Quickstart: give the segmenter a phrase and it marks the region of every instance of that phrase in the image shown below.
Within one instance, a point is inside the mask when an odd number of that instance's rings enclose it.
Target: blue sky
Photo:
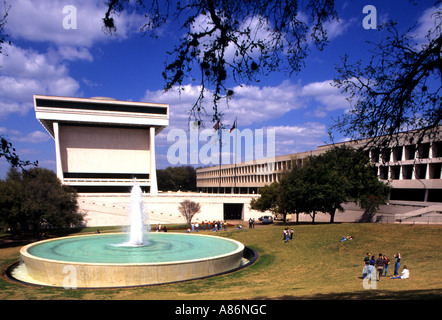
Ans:
[[[118,30],[116,35],[110,36],[102,32],[101,20],[105,12],[104,1],[82,0],[17,0],[8,2],[11,6],[6,27],[13,45],[3,48],[7,55],[0,56],[0,133],[8,138],[13,144],[21,158],[33,161],[38,160],[41,166],[55,170],[55,151],[54,142],[35,118],[32,94],[42,94],[79,97],[103,96],[123,100],[169,103],[170,107],[170,126],[157,137],[157,168],[164,168],[170,165],[167,159],[167,151],[174,142],[167,141],[167,134],[172,129],[187,129],[187,111],[196,99],[198,83],[188,82],[181,96],[175,91],[163,94],[164,81],[161,74],[166,58],[166,51],[171,51],[183,33],[172,21],[162,28],[160,36],[156,39],[141,34],[138,30],[145,18],[135,12],[125,12],[116,19]],[[367,14],[363,13],[364,5],[375,6],[378,26],[389,18],[397,22],[399,30],[404,31],[416,24],[416,40],[422,40],[431,20],[428,15],[435,1],[418,1],[394,0],[384,1],[338,0],[336,7],[341,20],[327,24],[330,42],[323,51],[312,49],[301,72],[292,76],[282,73],[276,73],[264,78],[258,83],[247,84],[235,88],[235,98],[223,110],[225,114],[224,122],[230,125],[237,116],[239,129],[274,129],[276,136],[276,155],[286,154],[310,150],[329,142],[327,131],[333,119],[347,111],[349,104],[337,88],[332,87],[330,83],[337,74],[335,67],[341,56],[347,53],[354,62],[359,59],[369,61],[368,41],[378,43],[385,35],[384,31],[364,29],[362,23]],[[66,30],[63,26],[63,8],[67,5],[73,5],[77,10],[77,29]],[[4,159],[0,159],[0,179],[9,167]],[[338,140],[346,139],[337,135]]]

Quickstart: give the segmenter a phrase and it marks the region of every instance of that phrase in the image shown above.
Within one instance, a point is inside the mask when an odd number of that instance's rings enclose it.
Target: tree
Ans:
[[[15,168],[10,168],[7,174],[5,181],[0,180],[0,230],[6,230],[10,229],[14,231],[20,229],[20,225],[24,225],[25,221],[24,216],[21,211],[21,205],[23,202],[23,193],[21,190],[22,185],[21,182],[21,175]]]
[[[181,166],[179,167],[168,167],[165,169],[161,169],[157,170],[157,174],[158,186],[159,190],[164,191],[196,191],[196,171],[194,167],[190,166]]]
[[[300,163],[294,163],[291,170],[281,179],[281,196],[288,211],[292,213],[296,213],[297,219],[296,221],[299,222],[299,213],[306,213],[312,215],[312,222],[315,222],[315,217],[317,209],[315,206],[317,203],[317,192],[313,191],[314,186],[308,181],[308,166],[307,168],[308,159],[304,159],[302,166]]]
[[[290,191],[297,194],[285,193],[285,197],[289,199],[294,198],[289,202],[294,206],[291,211],[298,212],[302,212],[310,214],[312,218],[312,222],[315,223],[316,212],[332,212],[334,207],[340,206],[343,200],[341,191],[339,190],[342,185],[336,181],[337,176],[337,172],[330,171],[326,164],[320,160],[319,156],[311,156],[304,160],[303,164],[295,170],[295,177],[291,176],[293,185]]]
[[[200,204],[187,199],[183,201],[179,205],[178,209],[183,216],[186,220],[190,227],[191,223],[193,216],[201,211],[201,208]]]
[[[44,231],[49,229],[70,227],[81,224],[84,219],[84,214],[78,212],[77,200],[75,191],[67,186],[63,186],[53,171],[42,168],[34,168],[20,172],[15,169],[11,168],[5,181],[0,181],[0,192],[1,196],[0,201],[0,220],[3,227],[6,227],[13,231],[32,231],[39,239]]]
[[[176,86],[182,89],[185,78],[200,83],[200,95],[190,111],[190,117],[199,122],[206,113],[202,102],[208,93],[212,96],[213,113],[212,122],[218,122],[222,117],[222,112],[219,108],[219,102],[223,99],[229,99],[235,94],[227,84],[229,79],[240,85],[251,81],[255,81],[275,71],[285,70],[290,74],[299,72],[308,53],[308,43],[313,42],[319,50],[327,43],[327,33],[323,24],[338,18],[334,6],[334,0],[314,0],[302,1],[296,0],[278,1],[256,0],[222,0],[193,0],[176,2],[169,0],[162,1],[150,0],[136,0],[136,10],[144,14],[146,18],[146,22],[142,30],[156,36],[155,32],[161,28],[168,21],[183,21],[181,28],[186,31],[173,51],[167,53],[173,59],[167,63],[163,75],[166,82],[165,87],[166,92]],[[105,2],[108,9],[103,20],[105,30],[115,32],[117,27],[113,17],[130,8],[130,0],[110,0]]]
[[[369,162],[369,158],[363,150],[344,146],[333,148],[321,155],[308,157],[301,166],[294,166],[290,172],[281,180],[282,192],[285,205],[288,211],[310,213],[313,223],[317,212],[330,213],[330,222],[333,224],[336,211],[344,211],[342,204],[352,201],[367,209],[374,210],[388,198],[390,188],[382,182],[378,180],[375,167]]]
[[[441,122],[442,110],[441,86],[442,80],[442,8],[438,0],[432,14],[433,24],[427,32],[424,42],[420,43],[415,39],[417,32],[415,27],[410,28],[405,34],[400,34],[395,23],[390,21],[379,29],[387,31],[387,37],[375,46],[372,52],[372,56],[368,64],[364,66],[361,60],[351,63],[348,55],[343,57],[341,65],[336,67],[339,75],[333,83],[344,92],[348,94],[351,107],[350,111],[338,119],[331,129],[354,139],[368,138],[369,144],[385,145],[394,144],[399,132],[417,129],[419,130],[408,133],[408,139],[415,140],[419,143],[425,135],[435,134]]]
[[[370,206],[375,211],[378,207],[386,201],[390,192],[390,187],[378,179],[377,174],[377,169],[374,165],[370,163],[369,157],[363,149],[355,149],[351,147],[341,146],[332,149],[314,159],[317,166],[320,162],[325,169],[322,173],[326,178],[325,182],[329,187],[327,190],[326,199],[328,196],[328,201],[323,207],[322,211],[329,213],[331,217],[330,222],[334,222],[334,218],[336,210],[343,211],[342,204],[351,201],[358,203],[363,208]],[[371,199],[376,202],[370,204],[366,199]],[[374,208],[370,205],[374,203]]]
[[[309,212],[308,196],[309,194],[308,190],[306,190],[307,185],[304,183],[305,179],[304,176],[306,171],[301,163],[297,161],[292,161],[291,169],[283,174],[280,181],[280,201],[284,206],[284,210],[286,213],[296,214],[296,223],[300,222],[299,221],[299,214]]]
[[[251,209],[256,210],[261,212],[270,211],[273,215],[282,214],[284,222],[286,222],[286,217],[287,213],[283,210],[283,206],[281,202],[281,185],[277,182],[273,182],[272,184],[262,187],[259,191],[260,197],[252,199],[250,203]]]
[[[32,165],[36,166],[38,165],[38,161],[33,162],[26,160],[22,160],[16,153],[16,151],[11,142],[8,141],[4,136],[0,135],[0,158],[3,157],[7,160],[12,167],[18,167],[23,168],[27,166]]]

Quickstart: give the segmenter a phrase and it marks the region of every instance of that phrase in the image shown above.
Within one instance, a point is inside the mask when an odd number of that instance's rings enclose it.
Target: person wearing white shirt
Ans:
[[[409,278],[409,270],[408,270],[406,265],[404,265],[402,272],[399,276],[394,276],[390,278],[392,279],[405,279]]]

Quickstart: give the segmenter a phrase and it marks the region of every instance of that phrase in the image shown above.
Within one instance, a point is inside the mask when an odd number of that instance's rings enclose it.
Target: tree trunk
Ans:
[[[334,223],[334,219],[336,211],[336,207],[335,209],[334,207],[330,213],[330,223]]]

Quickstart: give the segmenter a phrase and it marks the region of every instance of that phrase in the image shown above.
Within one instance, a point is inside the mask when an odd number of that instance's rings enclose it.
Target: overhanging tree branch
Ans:
[[[408,134],[408,140],[420,143],[425,135],[435,135],[441,122],[441,108],[442,100],[440,92],[442,85],[441,77],[442,71],[442,60],[441,56],[442,46],[442,13],[440,8],[433,13],[434,27],[429,30],[424,44],[417,44],[413,37],[414,28],[409,29],[405,34],[400,35],[394,23],[390,21],[380,29],[387,31],[388,36],[374,48],[370,62],[364,67],[361,61],[351,64],[347,55],[341,59],[341,66],[335,67],[339,75],[334,81],[334,85],[349,95],[350,111],[343,116],[337,119],[332,128],[355,140],[364,138],[368,138],[368,144],[377,145],[395,144],[399,132],[419,129]]]
[[[220,107],[220,101],[228,101],[234,95],[229,80],[237,84],[259,81],[259,77],[267,75],[275,71],[285,71],[290,74],[299,72],[304,65],[304,60],[308,53],[309,36],[317,48],[322,49],[327,42],[327,34],[323,23],[338,19],[334,6],[335,0],[314,0],[304,1],[294,0],[278,1],[256,0],[226,0],[222,1],[212,0],[177,2],[172,7],[172,1],[138,0],[135,2],[137,11],[145,15],[147,21],[142,30],[152,34],[167,22],[180,19],[185,21],[181,26],[185,33],[173,50],[167,54],[171,61],[167,62],[163,74],[165,81],[165,92],[177,87],[182,89],[185,81],[195,82],[198,78],[201,92],[190,112],[190,116],[201,123],[206,113],[204,101],[210,96],[212,123],[221,120],[223,112]],[[113,17],[125,10],[129,10],[129,0],[111,0],[105,2],[108,9],[103,20],[105,30],[115,32],[117,27]],[[309,17],[309,22],[299,16],[301,11]],[[198,71],[201,76],[195,78],[191,75]],[[205,21],[201,24],[196,25],[196,21]]]

